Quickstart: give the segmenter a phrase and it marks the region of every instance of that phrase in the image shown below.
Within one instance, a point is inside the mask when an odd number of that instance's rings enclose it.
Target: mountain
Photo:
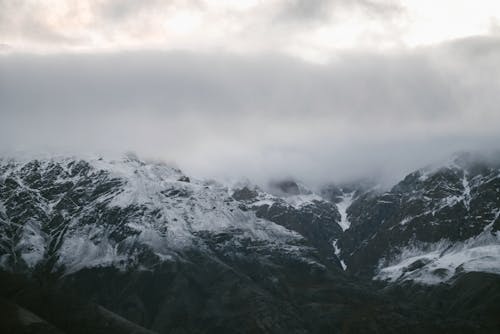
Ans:
[[[334,251],[334,243],[342,234],[341,220],[342,218],[337,206],[324,198],[312,192],[303,186],[292,180],[273,181],[268,192],[262,190],[255,186],[247,185],[234,188],[232,197],[240,203],[239,208],[245,211],[253,211],[257,217],[277,224],[300,234],[317,251],[322,263],[326,265],[341,268],[341,264]]]
[[[474,271],[500,273],[500,186],[500,164],[498,160],[472,154],[461,154],[444,165],[421,169],[410,174],[388,191],[369,191],[356,199],[347,210],[347,216],[351,226],[338,242],[342,259],[353,273],[394,281],[403,280],[410,280],[428,284],[433,284],[448,280],[463,272]]]
[[[212,331],[238,327],[243,323],[248,328],[300,328],[304,326],[297,318],[296,309],[275,295],[289,293],[281,282],[292,272],[315,279],[329,274],[330,268],[340,267],[333,253],[325,262],[313,243],[296,232],[257,215],[242,202],[235,200],[234,190],[219,184],[191,179],[177,169],[161,164],[144,162],[131,155],[113,162],[96,157],[84,160],[65,157],[22,161],[10,159],[2,160],[0,170],[2,177],[0,185],[1,255],[1,265],[6,271],[29,274],[42,282],[55,280],[62,289],[84,291],[89,299],[116,311],[130,320],[161,332],[183,326],[190,332],[198,332],[199,317],[213,326]],[[335,207],[323,200],[317,199],[293,205],[269,195],[281,209],[302,212],[308,217],[319,210],[329,210],[335,214]],[[323,220],[317,224],[336,226],[335,221]],[[268,314],[268,319],[260,319],[261,314]],[[251,310],[253,317],[246,315]]]
[[[317,255],[300,234],[263,219],[241,208],[239,202],[230,196],[228,188],[213,182],[191,180],[177,169],[161,164],[147,164],[133,157],[117,161],[106,161],[102,159],[77,160],[70,158],[59,158],[21,162],[12,160],[2,161],[0,171],[2,178],[0,185],[0,213],[2,238],[1,245],[3,252],[0,262],[3,267],[16,271],[30,270],[40,265],[51,270],[60,270],[67,274],[86,268],[109,266],[123,270],[132,269],[147,270],[159,264],[181,258],[184,251],[195,249],[210,253],[222,251],[236,257],[242,255],[249,248],[266,255],[281,254],[305,263],[321,266],[315,259]]]
[[[326,333],[400,333],[439,333],[452,331],[468,333],[496,333],[500,325],[496,316],[500,297],[500,250],[499,227],[500,165],[492,159],[462,154],[446,164],[414,171],[389,190],[367,180],[323,187],[316,192],[294,179],[276,180],[263,187],[246,182],[230,184],[195,179],[164,163],[142,161],[131,153],[118,160],[89,157],[2,158],[0,164],[0,295],[5,300],[1,304],[8,314],[18,314],[19,322],[0,321],[4,327],[26,332],[33,330],[22,321],[27,313],[49,332],[78,333]]]

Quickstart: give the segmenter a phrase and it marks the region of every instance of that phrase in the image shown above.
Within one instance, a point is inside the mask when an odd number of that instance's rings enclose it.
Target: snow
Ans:
[[[269,221],[257,218],[252,211],[243,211],[238,207],[239,203],[230,199],[228,188],[216,182],[192,179],[188,182],[178,181],[184,175],[177,169],[161,163],[145,163],[133,157],[111,160],[94,157],[83,160],[92,166],[88,175],[71,176],[69,164],[78,160],[68,157],[52,157],[46,160],[40,160],[40,169],[44,170],[55,164],[64,170],[52,182],[61,183],[70,181],[76,184],[83,177],[89,177],[96,183],[120,180],[108,192],[102,193],[90,202],[79,206],[75,204],[76,211],[69,213],[54,209],[60,199],[48,201],[41,196],[37,190],[25,186],[17,175],[29,160],[9,160],[13,164],[6,170],[11,176],[15,176],[23,190],[30,195],[33,202],[48,217],[47,222],[56,214],[61,214],[68,219],[63,227],[55,229],[51,227],[49,235],[42,233],[44,221],[29,221],[24,224],[21,241],[17,246],[23,260],[31,267],[42,261],[50,242],[61,245],[56,251],[58,258],[57,265],[66,267],[66,274],[86,268],[113,266],[122,269],[137,262],[138,253],[147,248],[162,261],[170,261],[182,250],[192,247],[203,247],[198,232],[229,233],[236,242],[240,239],[251,239],[266,247],[276,249],[301,257],[306,247],[294,245],[303,238],[297,233]],[[132,215],[126,214],[122,220],[111,224],[105,221],[94,224],[81,224],[82,218],[98,206],[113,210],[126,210],[132,206],[141,210],[134,210]],[[289,197],[290,205],[301,206],[317,198],[311,194]],[[111,238],[116,231],[125,233],[125,239]],[[278,199],[270,195],[261,200],[269,201]],[[7,258],[1,257],[2,266],[8,263]],[[0,214],[5,211],[2,203]],[[7,223],[0,216],[0,222]]]
[[[433,244],[422,243],[406,247],[400,251],[400,255],[388,264],[386,264],[384,258],[380,262],[380,267],[375,279],[393,282],[410,280],[418,283],[431,285],[452,279],[455,274],[462,271],[467,272],[477,271],[484,272],[496,273],[500,274],[500,233],[492,233],[491,224],[479,235],[463,242],[453,243],[445,239]],[[410,270],[409,266],[419,260],[422,262],[423,266],[414,270]]]
[[[271,206],[276,203],[276,200],[271,198],[263,198],[265,199],[261,199],[254,202],[252,202],[252,206],[265,206],[263,205]]]
[[[177,181],[182,174],[178,171],[165,166],[158,166],[142,165],[136,162],[125,164],[113,164],[110,169],[107,163],[99,162],[99,168],[107,168],[112,171],[112,175],[126,180],[123,191],[113,198],[110,205],[124,208],[136,204],[143,204],[159,210],[160,221],[169,226],[164,240],[153,232],[159,220],[138,223],[132,222],[127,225],[140,232],[140,240],[151,246],[156,247],[164,241],[171,247],[177,246],[181,248],[190,244],[187,240],[193,237],[193,232],[206,231],[220,231],[237,228],[244,230],[254,239],[269,240],[275,238],[297,238],[297,235],[288,230],[284,231],[277,225],[272,229],[262,227],[276,225],[269,222],[263,223],[252,214],[239,210],[236,203],[226,203],[228,191],[225,187],[213,182],[208,183],[201,181],[193,180],[189,183]],[[189,196],[170,197],[163,195],[162,191],[171,189],[185,191]],[[282,233],[276,233],[277,229]]]
[[[23,226],[22,233],[20,241],[17,245],[17,250],[21,253],[21,257],[30,268],[33,268],[38,262],[42,260],[45,252],[45,245],[44,234],[41,229],[38,223],[30,220]]]
[[[429,171],[425,169],[423,169],[419,171],[419,175],[420,175],[418,179],[421,182],[425,182],[429,177]]]
[[[462,185],[464,190],[463,193],[463,199],[465,207],[466,207],[468,211],[470,207],[471,195],[471,188],[469,184],[468,177],[467,179],[468,173],[465,171],[464,170],[462,181]]]
[[[256,192],[257,196],[254,198],[248,200],[245,202],[253,207],[265,206],[263,205],[271,206],[275,204],[279,204],[291,207],[298,210],[317,201],[325,201],[323,197],[305,188],[303,185],[299,184],[300,191],[301,193],[297,195],[292,195],[279,192],[269,193],[254,185],[252,185],[247,181],[233,182],[228,186],[229,192],[227,193],[232,194],[237,190],[246,187]]]
[[[66,267],[65,271],[67,274],[75,272],[84,268],[88,268],[113,265],[117,266],[120,261],[125,261],[126,259],[125,255],[118,255],[117,246],[113,247],[109,240],[103,239],[97,245],[83,236],[75,235],[64,240],[59,252],[60,256],[58,262]]]
[[[306,205],[310,204],[314,201],[323,201],[323,198],[318,195],[314,194],[302,194],[298,195],[295,195],[283,197],[283,200],[290,205],[296,209],[298,209]]]
[[[447,207],[452,207],[458,203],[462,202],[468,211],[470,208],[470,203],[472,199],[471,194],[471,186],[467,178],[467,174],[464,170],[464,174],[461,181],[463,189],[461,194],[457,195],[452,195],[442,198],[437,208],[434,210],[435,212]]]
[[[492,212],[494,217],[490,224],[486,226],[482,233],[465,241],[453,243],[445,238],[434,244],[424,243],[414,243],[399,250],[399,254],[396,258],[380,259],[378,273],[374,278],[393,282],[410,280],[424,284],[435,284],[452,279],[459,272],[478,271],[496,273],[500,273],[500,237],[498,232],[492,233],[492,225],[498,218],[500,210],[496,209]],[[440,210],[461,203],[469,210],[471,202],[478,186],[496,179],[498,175],[479,175],[471,179],[466,168],[452,161],[445,167],[455,173],[460,178],[459,185],[451,187],[446,184],[436,184],[435,187],[446,187],[452,194],[443,198],[437,203],[429,203],[435,207],[419,215],[424,215],[430,213],[434,214]],[[425,173],[426,177],[444,168],[443,167],[428,169]],[[399,223],[405,225],[418,215],[414,217],[407,217]],[[476,220],[483,217],[475,215]],[[420,261],[418,267],[414,262]]]
[[[342,268],[344,271],[348,268],[347,267],[345,263],[340,257],[340,253],[341,251],[337,244],[337,241],[339,240],[334,240],[332,244],[332,247],[333,245],[335,255],[339,258]]]
[[[347,210],[353,202],[354,192],[350,192],[352,193],[344,194],[344,195],[342,199],[338,204],[337,202],[337,208],[341,216],[341,221],[337,224],[341,227],[343,231],[347,230],[350,226],[350,223],[348,219]]]
[[[407,224],[411,221],[412,221],[414,217],[404,217],[406,218],[402,219],[400,223],[398,224],[402,226],[408,225]]]

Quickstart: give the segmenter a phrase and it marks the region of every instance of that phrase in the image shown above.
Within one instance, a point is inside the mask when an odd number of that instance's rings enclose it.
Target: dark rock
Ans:
[[[178,180],[178,181],[183,182],[190,183],[190,178],[187,176],[183,176],[185,175],[181,176]]]
[[[243,188],[235,190],[233,193],[232,197],[236,200],[240,201],[244,201],[251,200],[257,197],[258,194],[257,191],[249,189],[248,187],[243,187]]]
[[[427,259],[419,259],[410,264],[406,269],[405,267],[405,271],[411,272],[421,268],[423,267],[431,261]]]

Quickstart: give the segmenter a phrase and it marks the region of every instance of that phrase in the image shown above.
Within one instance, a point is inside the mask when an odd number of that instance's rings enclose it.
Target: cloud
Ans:
[[[203,176],[247,176],[257,180],[286,175],[294,176],[312,183],[353,178],[376,172],[386,179],[393,180],[408,171],[459,150],[498,147],[500,116],[497,107],[500,103],[500,49],[497,37],[477,37],[413,51],[385,55],[363,52],[342,53],[336,60],[324,65],[312,64],[279,54],[249,55],[226,53],[165,52],[155,51],[52,55],[6,54],[0,56],[0,149],[10,151],[19,149],[69,151],[137,151],[140,155],[175,161],[190,173]]]
[[[320,22],[329,19],[332,13],[331,12],[334,6],[334,2],[327,0],[313,0],[309,1],[303,0],[291,0],[293,1],[283,2],[274,20],[280,21],[284,20],[285,21],[315,21],[319,20]]]
[[[301,22],[306,21],[320,21],[317,23],[324,23],[330,19],[335,18],[336,12],[347,12],[352,14],[353,11],[360,11],[372,17],[378,17],[384,19],[390,18],[396,15],[402,15],[404,11],[404,7],[397,1],[382,1],[360,0],[347,1],[337,0],[292,0],[280,2],[276,17],[277,21],[297,21]]]
[[[267,1],[247,0],[236,1],[218,0],[146,0],[142,1],[124,0],[88,0],[78,1],[56,0],[47,1],[27,0],[0,0],[0,43],[10,45],[8,52],[58,53],[63,52],[111,52],[152,49],[168,51],[183,50],[195,52],[280,53],[316,62],[327,62],[341,52],[348,50],[354,51],[369,50],[376,52],[399,51],[417,46],[439,43],[450,39],[494,32],[500,7],[497,1],[485,0],[478,4],[467,2],[456,5],[456,0],[442,0],[439,6],[425,2],[386,0],[271,0]]]

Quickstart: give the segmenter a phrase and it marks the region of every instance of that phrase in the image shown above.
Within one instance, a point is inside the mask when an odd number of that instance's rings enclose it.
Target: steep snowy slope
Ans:
[[[274,222],[286,228],[297,232],[305,238],[319,253],[323,263],[330,264],[340,267],[340,262],[335,254],[334,242],[342,235],[341,216],[335,204],[329,201],[291,180],[274,181],[267,192],[255,186],[249,185],[234,187],[232,198],[240,202],[240,208],[256,212],[257,217]]]
[[[352,224],[339,241],[338,246],[341,250],[341,256],[351,271],[362,274],[373,275],[380,279],[387,279],[391,281],[408,280],[431,284],[447,280],[464,271],[480,271],[500,273],[500,218],[500,164],[490,158],[464,154],[456,157],[445,165],[419,170],[411,174],[387,192],[370,192],[357,199],[347,210],[349,220]]]
[[[256,252],[260,249],[280,252],[310,263],[315,263],[313,251],[299,234],[241,209],[238,202],[231,197],[227,188],[216,183],[191,180],[176,169],[162,164],[142,162],[132,156],[120,160],[110,161],[97,158],[82,160],[65,157],[23,161],[9,159],[0,161],[0,201],[1,267],[22,270],[42,265],[70,273],[87,267],[112,266],[124,269],[128,267],[148,267],[175,257],[184,250],[192,248],[209,250],[205,239],[224,234],[231,237],[217,245],[237,254],[243,243],[251,243]]]

